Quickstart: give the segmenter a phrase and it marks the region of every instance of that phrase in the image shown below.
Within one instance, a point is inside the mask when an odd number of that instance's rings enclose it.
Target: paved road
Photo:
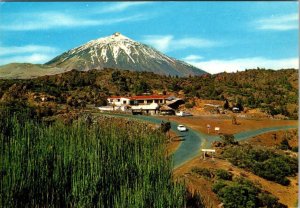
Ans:
[[[208,135],[204,133],[196,131],[190,128],[187,132],[178,132],[177,127],[178,123],[171,121],[171,129],[177,133],[183,140],[180,145],[178,149],[173,153],[173,161],[174,169],[182,165],[200,154],[201,146],[206,148],[210,147],[212,142],[220,140],[219,136]],[[254,130],[238,133],[234,135],[236,140],[240,141],[261,134],[274,131],[280,130],[284,130],[288,129],[297,128],[297,126],[280,126],[276,127],[271,127]],[[117,114],[119,115],[111,114],[105,114],[108,115],[122,117],[131,118],[146,121],[157,124],[159,124],[163,121],[167,121],[160,118],[151,116],[147,116],[135,115],[137,116]]]

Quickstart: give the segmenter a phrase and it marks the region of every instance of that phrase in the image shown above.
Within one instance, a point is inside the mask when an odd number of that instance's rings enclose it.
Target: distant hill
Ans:
[[[135,71],[146,71],[164,75],[173,75],[184,76],[205,74],[206,72],[191,65],[167,56],[158,51],[153,48],[141,43],[135,41],[119,33],[116,33],[110,36],[93,40],[83,45],[65,52],[45,64],[69,70],[74,69],[81,71],[87,71],[93,69],[98,69],[111,68]]]
[[[41,76],[48,75],[52,75],[61,73],[65,72],[65,70],[61,68],[54,67],[46,65],[39,64],[21,63],[12,63],[6,65],[0,66],[0,79],[29,79]]]

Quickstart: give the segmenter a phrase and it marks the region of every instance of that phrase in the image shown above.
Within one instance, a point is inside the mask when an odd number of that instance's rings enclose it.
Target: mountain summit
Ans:
[[[125,36],[118,32],[117,32],[110,36],[90,41],[83,45],[65,52],[45,64],[68,70],[75,69],[85,71],[93,69],[114,68],[135,71],[150,71],[159,74],[184,76],[195,75],[200,75],[206,73],[206,72],[186,63],[167,56],[158,51],[153,48],[141,43],[135,41]]]

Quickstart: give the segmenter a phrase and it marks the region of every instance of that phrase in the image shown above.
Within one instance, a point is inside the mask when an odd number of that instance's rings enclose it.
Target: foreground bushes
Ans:
[[[107,122],[105,119],[89,127],[84,122],[80,122],[67,126],[60,123],[56,123],[48,127],[42,124],[38,124],[30,121],[19,122],[15,117],[11,118],[7,116],[5,120],[10,121],[11,132],[7,135],[1,131],[0,138],[0,155],[1,161],[0,190],[2,207],[184,207],[186,191],[182,185],[173,183],[171,175],[172,168],[170,160],[165,157],[163,136],[159,133],[151,130],[143,124],[129,122],[125,124],[127,128],[121,128],[112,122]]]
[[[228,159],[233,165],[250,170],[255,174],[269,180],[274,181],[283,185],[288,185],[290,181],[285,177],[295,175],[298,171],[298,163],[297,159],[283,155],[278,154],[270,150],[259,149],[249,146],[232,146],[226,149],[225,150],[222,155],[223,157]]]
[[[214,169],[201,168],[195,167],[193,168],[192,168],[191,172],[196,174],[202,176],[207,179],[211,179],[215,177],[218,179],[229,180],[231,180],[233,175],[232,173],[227,171],[223,169],[219,169],[213,170]]]
[[[214,169],[200,168],[196,167],[191,170],[192,174],[202,177],[212,182],[212,191],[216,193],[221,202],[223,203],[225,208],[248,208],[265,207],[282,208],[287,207],[280,203],[278,198],[265,191],[261,190],[260,187],[254,184],[250,181],[244,178],[245,177],[235,176],[230,172],[226,170],[222,169]]]
[[[286,207],[286,206],[278,202],[278,198],[275,197],[265,192],[263,192],[258,188],[250,181],[240,177],[236,177],[233,181],[226,181],[220,180],[214,183],[212,189],[218,196],[223,203],[224,203],[224,207],[229,208],[245,207],[249,208],[264,207],[273,207],[282,208]]]

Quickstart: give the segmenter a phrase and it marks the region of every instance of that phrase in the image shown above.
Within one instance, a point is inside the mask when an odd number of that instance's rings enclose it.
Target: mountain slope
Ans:
[[[159,74],[184,76],[195,75],[200,75],[206,73],[206,72],[184,62],[171,58],[148,46],[133,40],[119,33],[114,33],[113,35],[103,38],[93,40],[83,45],[68,51],[58,56],[45,64],[69,70],[74,69],[85,71],[93,69],[113,68],[137,71],[147,71]]]

